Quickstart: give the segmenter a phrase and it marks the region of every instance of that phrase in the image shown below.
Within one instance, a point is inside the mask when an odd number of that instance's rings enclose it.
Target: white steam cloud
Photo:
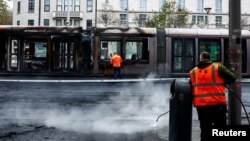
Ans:
[[[68,106],[67,108],[58,104],[51,104],[48,106],[34,106],[34,103],[19,104],[17,103],[14,107],[13,103],[7,104],[1,109],[5,109],[3,118],[10,119],[14,122],[21,124],[31,124],[35,123],[44,125],[48,127],[55,127],[55,128],[83,133],[99,132],[114,133],[124,133],[128,134],[132,133],[149,131],[154,129],[156,124],[154,124],[158,116],[165,112],[169,110],[169,84],[163,83],[159,84],[155,84],[150,82],[141,82],[132,86],[135,87],[127,87],[125,83],[121,88],[119,94],[112,96],[106,101],[100,103],[95,106],[90,108],[82,106]],[[157,128],[160,126],[168,126],[168,114],[159,119],[157,124]],[[143,91],[145,93],[140,93]]]

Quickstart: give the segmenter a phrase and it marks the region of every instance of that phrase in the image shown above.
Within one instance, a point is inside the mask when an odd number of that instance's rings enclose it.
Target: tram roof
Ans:
[[[225,36],[225,37],[229,36],[229,30],[227,29],[190,29],[174,28],[167,28],[165,29],[166,35],[175,36]],[[241,33],[242,37],[250,37],[250,31],[248,30],[242,30]]]
[[[134,27],[129,28],[115,27],[110,27],[106,28],[97,28],[96,30],[96,34],[109,34],[113,35],[111,34],[118,35],[123,34],[127,35],[125,34],[132,35],[156,35],[156,28],[150,28]]]
[[[30,33],[34,34],[39,33],[53,33],[60,34],[69,33],[78,34],[83,32],[82,28],[80,27],[76,27],[60,26],[12,26],[0,25],[0,32],[5,33],[13,33],[17,34],[20,33],[25,33],[29,34]]]

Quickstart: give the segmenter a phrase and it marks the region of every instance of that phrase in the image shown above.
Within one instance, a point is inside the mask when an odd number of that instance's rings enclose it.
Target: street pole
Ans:
[[[204,8],[205,12],[206,10],[207,16],[207,29],[209,29],[209,14],[212,8],[208,7]]]
[[[97,0],[95,0],[95,28],[97,28]]]
[[[67,26],[71,25],[70,24],[70,10],[69,5],[70,7],[69,3],[70,5],[69,0],[67,0],[67,5],[68,3],[67,8]]]
[[[242,69],[241,71],[242,60],[242,56],[241,51],[242,53],[241,46],[241,24],[240,26],[241,18],[241,0],[229,0],[229,60],[228,65],[229,63],[230,68],[236,75],[236,82],[232,85],[230,86],[233,91],[234,92],[229,92],[229,97],[228,101],[229,105],[228,104],[229,110],[228,116],[229,120],[229,124],[232,125],[240,125],[241,123],[241,105],[234,93],[238,95],[239,98],[241,98],[241,91],[242,93],[241,86],[241,81],[242,73],[241,75]]]
[[[127,0],[127,27],[129,27],[129,15],[128,17],[129,11],[129,0]]]
[[[41,24],[41,0],[39,0],[39,4],[38,7],[39,5],[38,12],[38,26],[42,25]]]

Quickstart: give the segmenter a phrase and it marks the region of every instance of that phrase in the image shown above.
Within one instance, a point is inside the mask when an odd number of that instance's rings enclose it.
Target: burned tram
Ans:
[[[84,54],[85,49],[83,49],[84,43],[82,40],[83,36],[83,31],[81,27],[36,27],[28,26],[30,27],[14,26],[0,26],[0,73],[34,73],[55,74],[59,72],[70,73],[78,73],[83,72],[83,62],[87,62],[82,54]]]

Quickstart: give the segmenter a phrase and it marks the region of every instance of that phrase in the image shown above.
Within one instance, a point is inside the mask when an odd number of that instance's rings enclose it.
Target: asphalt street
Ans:
[[[156,118],[161,114],[169,110],[169,102],[170,94],[169,92],[170,82],[160,82],[142,81],[129,83],[127,82],[95,82],[69,81],[38,81],[39,79],[33,79],[37,81],[1,81],[0,84],[1,91],[0,98],[0,141],[90,141],[167,141],[169,128],[168,123],[168,115],[162,116],[156,124]],[[199,141],[199,126],[195,110],[193,110],[192,137],[192,141]],[[247,94],[250,90],[248,82],[243,85],[243,101],[247,108],[248,113],[250,113],[250,98]]]

